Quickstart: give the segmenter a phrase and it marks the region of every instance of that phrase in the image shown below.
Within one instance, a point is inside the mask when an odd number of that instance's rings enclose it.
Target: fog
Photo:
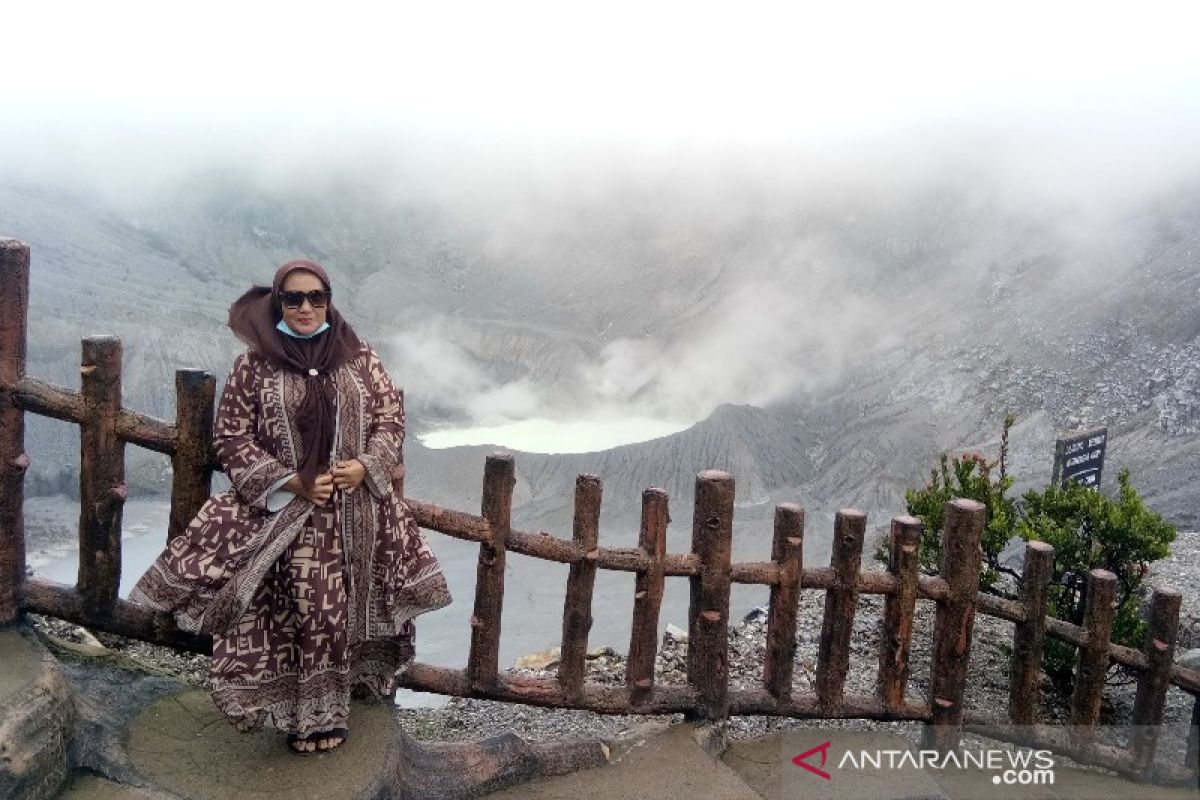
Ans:
[[[1091,195],[1074,187],[1089,172],[1104,186],[1118,173],[1124,182],[1158,182],[1180,156],[1194,157],[1199,69],[1190,38],[1199,14],[1190,3],[1142,3],[1136,11],[1116,4],[1015,2],[993,10],[949,2],[849,3],[823,8],[751,2],[732,12],[718,3],[617,2],[594,8],[545,2],[398,4],[347,3],[335,13],[302,4],[213,2],[200,14],[139,0],[70,9],[33,3],[5,8],[4,169],[94,180],[117,192],[207,166],[247,162],[268,173],[401,161],[407,181],[424,164],[427,186],[448,183],[450,193],[513,174],[558,183],[575,160],[618,162],[629,173],[661,171],[661,162],[704,163],[723,153],[721,170],[735,170],[747,152],[777,168],[784,182],[820,163],[839,173],[854,164],[905,163],[917,172],[942,165],[947,148],[964,139],[1022,187]]]
[[[536,419],[591,424],[622,414],[677,426],[700,420],[722,402],[766,406],[836,381],[850,353],[885,349],[913,323],[894,307],[904,288],[891,240],[944,228],[978,232],[943,261],[938,287],[948,296],[1026,236],[1056,242],[1082,286],[1101,284],[1124,269],[1122,227],[1153,203],[1191,187],[1200,175],[1200,67],[1190,40],[1195,12],[1186,4],[1011,4],[974,10],[960,4],[844,5],[831,9],[663,3],[578,8],[549,3],[397,5],[383,16],[363,4],[331,14],[288,4],[212,5],[202,15],[149,3],[110,3],[72,10],[68,20],[38,3],[6,10],[5,70],[1,70],[0,182],[58,186],[95,196],[138,221],[198,173],[232,168],[276,198],[349,197],[380,208],[381,228],[394,209],[426,208],[463,262],[499,276],[495,285],[522,297],[596,293],[602,306],[635,289],[653,299],[644,321],[587,316],[576,297],[557,326],[579,337],[578,355],[543,382],[493,369],[460,313],[431,307],[384,320],[388,345],[415,393],[438,399],[441,420],[488,427]],[[534,326],[547,308],[492,313],[488,319]],[[687,286],[689,274],[713,279],[712,290]]]

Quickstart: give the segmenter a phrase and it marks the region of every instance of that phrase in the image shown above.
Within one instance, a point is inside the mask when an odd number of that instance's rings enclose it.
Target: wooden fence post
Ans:
[[[918,589],[919,547],[923,530],[920,520],[911,516],[900,516],[893,519],[891,526],[888,569],[895,578],[895,591],[886,597],[884,611],[884,627],[880,651],[878,694],[886,710],[893,713],[903,710],[905,703],[905,692],[910,672],[910,657],[911,639]]]
[[[693,523],[692,551],[700,560],[699,574],[690,578],[689,637],[687,666],[688,680],[698,691],[700,703],[693,716],[712,721],[723,720],[727,715],[728,673],[728,627],[731,575],[732,523],[735,485],[733,476],[723,471],[709,470],[697,474]]]
[[[1009,717],[1012,724],[1028,726],[1036,723],[1040,694],[1041,666],[1049,582],[1052,576],[1054,563],[1054,548],[1045,542],[1033,541],[1026,544],[1023,570],[1022,601],[1024,612],[1024,621],[1015,624],[1010,683]]]
[[[1187,750],[1187,764],[1191,764],[1194,770],[1193,785],[1200,790],[1200,695],[1194,695],[1193,700],[1193,708],[1190,723]]]
[[[486,458],[482,503],[482,516],[486,518],[490,528],[488,541],[481,542],[477,568],[476,589],[468,666],[468,675],[471,689],[481,692],[491,689],[497,678],[503,602],[507,537],[511,529],[512,494],[515,481],[515,468],[512,455],[507,453],[493,453]]]
[[[1172,671],[1182,595],[1174,589],[1155,589],[1152,595],[1144,650],[1149,666],[1139,677],[1132,719],[1134,727],[1130,742],[1135,768],[1147,775],[1151,772]]]
[[[585,559],[571,564],[565,593],[558,679],[565,696],[577,699],[582,693],[588,636],[592,623],[592,609],[598,538],[598,525],[602,496],[602,482],[596,475],[580,474],[576,481],[573,532],[573,541],[585,554]]]
[[[771,586],[764,663],[764,684],[768,692],[779,702],[785,702],[790,698],[796,645],[796,625],[803,570],[803,544],[805,511],[795,504],[779,504],[775,510],[772,559],[779,568],[779,581]]]
[[[963,704],[975,606],[981,567],[980,541],[986,518],[986,508],[979,502],[957,497],[946,505],[945,520],[942,536],[942,554],[940,573],[949,586],[948,597],[939,603],[935,616],[934,640],[931,663],[931,690],[930,694],[931,724],[926,725],[923,732],[924,748],[945,752],[956,748],[960,741],[963,716]]]
[[[15,403],[13,393],[25,372],[29,276],[29,245],[12,239],[0,239],[0,626],[18,618],[26,563],[23,518],[24,478],[30,460],[24,450],[24,413]]]
[[[635,597],[630,642],[626,667],[626,682],[632,704],[637,705],[650,698],[653,687],[659,616],[664,588],[664,561],[669,518],[667,493],[662,488],[649,488],[643,492],[642,513],[639,537],[639,547],[651,560],[648,568],[637,572],[635,580]]]
[[[857,586],[865,535],[866,515],[857,509],[843,509],[837,511],[830,560],[835,576],[835,586],[826,591],[822,629],[819,647],[816,677],[817,702],[823,713],[834,714],[842,709],[844,684],[849,668],[850,644],[858,596]]]
[[[1092,569],[1087,576],[1084,627],[1087,634],[1086,644],[1079,649],[1079,662],[1074,678],[1074,685],[1071,700],[1071,713],[1072,733],[1079,745],[1089,744],[1100,715],[1102,695],[1110,660],[1109,651],[1117,583],[1116,575],[1104,570]]]
[[[211,446],[213,430],[213,402],[215,394],[215,377],[201,370],[182,369],[176,371],[175,382],[177,398],[176,423],[177,438],[175,452],[172,458],[172,489],[170,515],[168,526],[168,540],[184,531],[211,494]]]
[[[117,598],[121,573],[121,528],[123,507],[126,497],[124,478],[124,441],[118,437],[116,427],[121,408],[121,372],[122,350],[120,339],[105,336],[85,338],[82,343],[81,374],[81,395],[87,414],[81,424],[79,556],[78,589],[85,604],[102,612],[110,608]]]

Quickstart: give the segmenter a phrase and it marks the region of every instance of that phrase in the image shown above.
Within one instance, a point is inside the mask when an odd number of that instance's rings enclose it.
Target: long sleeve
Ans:
[[[248,353],[243,353],[236,359],[223,391],[214,426],[214,444],[218,459],[240,498],[250,505],[266,510],[268,497],[284,483],[294,471],[283,464],[258,442],[256,436],[260,411],[254,368]]]
[[[402,395],[395,387],[374,350],[368,349],[368,363],[372,400],[371,420],[366,447],[359,459],[366,469],[365,484],[374,497],[383,498],[392,492],[392,472],[399,463],[404,435],[405,420]]]

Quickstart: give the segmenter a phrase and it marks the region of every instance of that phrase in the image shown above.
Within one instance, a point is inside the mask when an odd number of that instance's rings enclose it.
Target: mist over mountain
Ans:
[[[173,419],[173,369],[206,368],[222,381],[239,346],[224,324],[229,304],[252,283],[268,281],[277,263],[303,255],[321,261],[333,275],[336,303],[381,354],[408,401],[407,494],[457,508],[477,509],[485,447],[428,450],[415,435],[436,428],[537,418],[565,420],[627,414],[693,424],[680,434],[597,453],[562,455],[518,453],[517,524],[568,535],[575,474],[597,473],[605,483],[605,536],[631,540],[642,488],[661,485],[672,494],[672,536],[687,547],[695,472],[727,468],[737,477],[738,523],[759,558],[775,502],[799,502],[810,510],[810,538],[819,549],[835,508],[854,505],[870,511],[873,527],[903,511],[903,489],[920,483],[943,450],[981,449],[994,455],[1003,415],[1016,413],[1011,470],[1027,487],[1048,481],[1055,433],[1105,424],[1111,429],[1105,485],[1126,465],[1150,504],[1178,525],[1197,526],[1200,498],[1191,488],[1200,474],[1200,182],[1181,176],[1130,192],[1023,192],[1002,168],[963,167],[928,172],[882,160],[851,170],[795,165],[781,171],[667,164],[648,171],[578,163],[552,176],[513,178],[516,166],[477,182],[431,182],[401,171],[271,174],[232,168],[197,171],[135,200],[27,181],[0,181],[1,232],[32,244],[29,374],[76,388],[81,335],[117,334],[125,345],[125,406]],[[79,441],[66,424],[28,415],[29,491],[71,489]],[[169,486],[165,459],[130,448],[130,482],[137,491]]]

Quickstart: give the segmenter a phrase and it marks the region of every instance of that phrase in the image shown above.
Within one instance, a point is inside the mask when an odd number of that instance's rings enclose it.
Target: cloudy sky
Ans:
[[[0,127],[9,156],[55,144],[93,155],[117,144],[152,140],[158,150],[261,153],[323,138],[355,136],[356,146],[393,137],[503,141],[538,147],[578,141],[690,148],[727,145],[794,146],[893,132],[935,133],[949,128],[1037,133],[1088,128],[1099,147],[1158,148],[1196,130],[1200,96],[1200,64],[1192,39],[1200,14],[1191,3],[1005,2],[826,3],[560,2],[338,4],[281,2],[183,4],[117,1],[100,3],[9,3],[3,11],[5,68],[0,73],[6,109]]]
[[[0,81],[0,179],[58,180],[146,198],[143,189],[203,167],[234,165],[290,176],[301,166],[333,174],[403,175],[390,184],[444,198],[490,242],[530,241],[525,225],[554,229],[550,208],[594,210],[588,191],[606,199],[614,176],[646,176],[641,185],[671,187],[666,206],[687,209],[691,203],[727,211],[739,185],[818,193],[871,184],[871,193],[904,195],[916,181],[953,175],[959,183],[986,181],[994,195],[1035,216],[1045,209],[1099,207],[1080,226],[1082,241],[1107,227],[1115,197],[1124,204],[1200,174],[1200,62],[1194,42],[1200,11],[1195,2],[790,2],[402,2],[395,3],[215,2],[195,4],[109,0],[103,3],[15,2],[3,6]],[[753,353],[764,352],[763,299],[756,294],[730,312],[746,309],[748,338],[739,351],[755,393],[723,386],[678,417],[691,420],[719,401],[764,402],[786,390],[762,381]],[[668,399],[692,394],[689,370],[672,370],[619,341],[596,369],[599,396],[615,374],[682,375]],[[780,340],[790,341],[802,321],[782,313],[772,316]],[[502,386],[519,406],[531,404],[525,387]],[[669,351],[669,365],[689,365],[688,354]]]

